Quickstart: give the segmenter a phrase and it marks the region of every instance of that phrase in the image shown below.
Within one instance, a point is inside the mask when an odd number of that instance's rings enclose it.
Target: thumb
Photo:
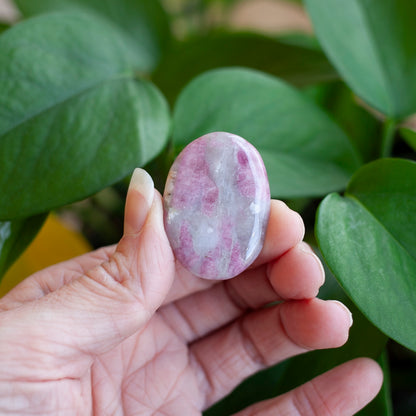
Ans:
[[[27,340],[26,344],[28,349],[25,354],[32,364],[21,369],[8,365],[10,376],[17,377],[22,370],[21,376],[48,379],[52,377],[68,377],[68,365],[72,378],[84,372],[94,356],[109,351],[131,335],[143,328],[163,301],[169,291],[174,275],[174,258],[164,230],[162,201],[159,193],[154,191],[152,179],[143,169],[136,169],[133,175],[126,199],[124,234],[114,253],[109,260],[57,290],[33,302],[28,303],[19,308],[1,314],[0,336],[22,346],[22,340]],[[8,348],[8,363],[20,361],[22,351],[12,360],[13,349]],[[30,345],[37,345],[34,350]]]
[[[135,169],[130,184],[126,199],[124,226],[124,234],[109,262],[104,263],[96,270],[90,271],[89,276],[99,280],[104,277],[105,281],[108,277],[128,289],[128,293],[134,296],[135,300],[142,306],[144,313],[152,315],[161,304],[169,291],[174,275],[174,258],[163,226],[163,206],[160,194],[154,190],[153,181],[147,172],[142,169]]]

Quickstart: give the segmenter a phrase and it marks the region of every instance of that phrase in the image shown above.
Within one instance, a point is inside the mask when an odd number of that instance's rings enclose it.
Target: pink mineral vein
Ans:
[[[178,156],[170,170],[164,192],[164,218],[166,231],[175,256],[184,266],[197,276],[210,279],[228,279],[239,274],[252,264],[260,252],[263,245],[270,211],[270,192],[266,171],[260,154],[249,142],[238,136],[223,132],[214,132],[201,137],[189,144]]]

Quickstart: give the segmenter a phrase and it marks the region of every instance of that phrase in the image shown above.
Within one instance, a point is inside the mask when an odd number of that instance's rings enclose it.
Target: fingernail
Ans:
[[[150,208],[153,202],[154,194],[154,185],[153,181],[151,177],[145,170],[140,168],[136,168],[133,173],[131,178],[129,187],[136,190],[142,195],[146,202],[149,208]]]
[[[309,244],[303,242],[299,244],[299,248],[305,253],[313,257],[320,270],[321,276],[321,282],[320,286],[322,286],[325,282],[325,270],[322,263],[320,259],[309,245]]]
[[[341,302],[337,300],[332,300],[330,301],[336,304],[342,309],[346,312],[349,318],[350,323],[349,326],[351,327],[353,324],[353,319],[352,314],[348,308]]]

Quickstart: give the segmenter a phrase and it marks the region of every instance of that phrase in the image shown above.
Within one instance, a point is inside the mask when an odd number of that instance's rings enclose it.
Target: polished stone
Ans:
[[[210,279],[228,279],[241,273],[256,259],[263,246],[270,208],[270,191],[266,171],[260,154],[249,142],[238,136],[223,132],[214,132],[201,137],[192,142],[180,153],[170,169],[164,192],[164,218],[166,232],[175,255],[182,265],[197,276]]]

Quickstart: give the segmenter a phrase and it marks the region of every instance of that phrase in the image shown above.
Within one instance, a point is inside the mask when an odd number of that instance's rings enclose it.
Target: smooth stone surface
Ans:
[[[261,157],[255,147],[241,137],[226,132],[214,132],[201,137],[191,143],[180,153],[170,169],[164,192],[164,218],[166,232],[175,255],[184,267],[199,277],[211,279],[227,279],[238,275],[254,261],[260,252],[263,245],[270,212],[270,191],[266,171]]]

